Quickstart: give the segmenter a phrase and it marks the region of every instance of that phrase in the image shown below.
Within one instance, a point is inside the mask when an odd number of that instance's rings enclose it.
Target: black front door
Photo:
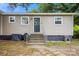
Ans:
[[[34,32],[40,32],[40,18],[34,18]]]

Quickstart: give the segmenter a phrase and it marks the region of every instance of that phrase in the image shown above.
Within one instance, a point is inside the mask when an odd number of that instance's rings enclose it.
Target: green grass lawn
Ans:
[[[75,46],[79,46],[79,39],[73,39],[73,40],[69,42],[68,40],[66,43],[66,41],[54,42],[49,42],[45,45],[48,46],[62,46],[62,47],[66,46],[70,44]]]
[[[71,43],[73,44],[71,45],[79,46],[79,39],[73,39]]]

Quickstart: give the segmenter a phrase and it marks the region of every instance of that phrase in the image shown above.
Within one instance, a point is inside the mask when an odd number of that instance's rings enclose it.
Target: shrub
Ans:
[[[77,25],[75,25],[74,28],[74,38],[79,38],[79,26]]]

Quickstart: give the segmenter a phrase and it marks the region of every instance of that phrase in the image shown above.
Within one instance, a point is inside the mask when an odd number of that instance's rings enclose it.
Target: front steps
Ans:
[[[30,37],[29,44],[44,44],[45,42],[43,34],[31,34]]]

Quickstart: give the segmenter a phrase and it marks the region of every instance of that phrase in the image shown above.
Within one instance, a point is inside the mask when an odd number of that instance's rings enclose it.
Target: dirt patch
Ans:
[[[5,56],[5,55],[8,56],[18,56],[19,54],[19,56],[23,55],[21,56],[26,55],[32,55],[33,53],[34,52],[38,50],[35,49],[27,46],[25,42],[21,41],[0,41],[0,55]]]
[[[48,47],[45,45],[29,45],[27,44],[23,41],[2,41],[4,40],[0,41],[0,55],[3,56],[72,56],[70,55],[74,56],[72,55],[77,56],[79,56],[79,46],[69,45],[63,47],[59,46],[54,46]]]

